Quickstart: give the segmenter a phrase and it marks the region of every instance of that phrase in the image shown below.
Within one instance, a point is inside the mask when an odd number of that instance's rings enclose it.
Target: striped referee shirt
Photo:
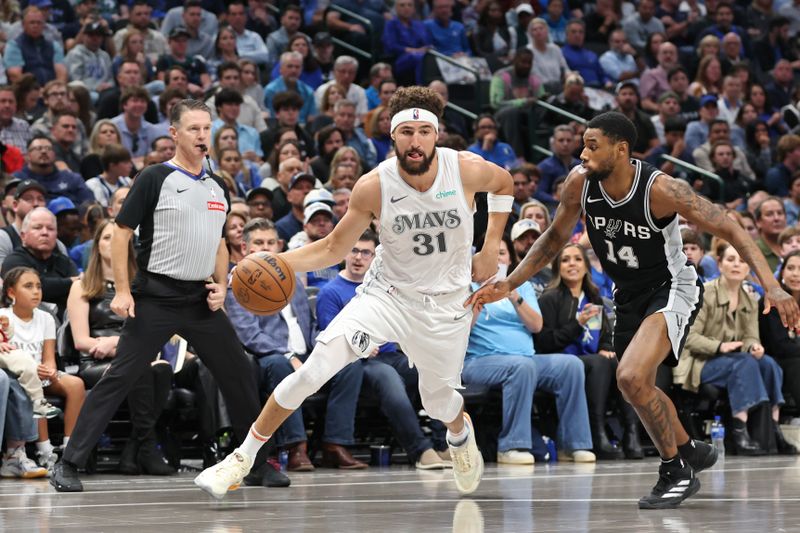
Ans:
[[[181,280],[197,281],[206,279],[214,272],[220,239],[224,234],[224,227],[230,203],[229,194],[221,179],[210,175],[205,170],[199,175],[194,175],[168,162],[147,167],[137,177],[116,219],[117,223],[132,229],[139,228],[139,243],[137,247],[137,263],[140,270]]]

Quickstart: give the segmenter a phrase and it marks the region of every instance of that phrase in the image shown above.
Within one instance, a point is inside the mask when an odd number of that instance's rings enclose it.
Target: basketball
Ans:
[[[295,290],[295,275],[291,267],[279,256],[266,252],[260,252],[249,255],[241,260],[233,271],[232,282],[233,294],[240,305],[252,313],[258,315],[268,315],[275,314],[288,304],[292,297]]]

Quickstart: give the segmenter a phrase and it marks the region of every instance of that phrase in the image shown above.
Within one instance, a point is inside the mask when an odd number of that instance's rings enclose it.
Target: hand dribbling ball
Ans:
[[[231,285],[234,296],[241,306],[256,315],[271,315],[277,313],[290,302],[296,287],[294,270],[280,256],[266,252],[259,252],[249,255],[239,261],[233,272]]]

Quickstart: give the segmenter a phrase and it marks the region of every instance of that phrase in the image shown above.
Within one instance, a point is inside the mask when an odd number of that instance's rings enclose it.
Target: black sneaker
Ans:
[[[687,457],[681,456],[689,465],[696,475],[697,474],[713,466],[716,462],[718,458],[718,451],[712,445],[699,440],[691,440],[690,443],[693,449],[692,453],[686,454]]]
[[[83,492],[83,487],[81,481],[79,480],[76,466],[62,459],[53,466],[50,478],[50,484],[59,492]]]
[[[689,465],[678,458],[680,468],[667,463],[662,463],[659,469],[659,480],[652,490],[651,494],[639,499],[639,509],[667,509],[676,508],[682,501],[695,494],[700,489],[700,483]]]
[[[261,486],[275,488],[289,487],[291,483],[290,478],[280,471],[280,468],[270,462],[265,462],[261,467],[253,469],[244,479],[244,484],[248,486]]]

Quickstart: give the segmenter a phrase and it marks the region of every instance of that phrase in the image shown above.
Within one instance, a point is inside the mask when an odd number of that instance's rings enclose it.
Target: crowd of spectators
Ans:
[[[250,252],[292,249],[326,237],[347,211],[351,190],[359,177],[393,155],[388,104],[399,85],[427,84],[448,103],[452,87],[441,80],[430,50],[460,61],[483,61],[491,72],[484,104],[472,119],[448,105],[440,126],[439,146],[474,152],[512,172],[515,201],[498,263],[502,272],[510,271],[548,227],[566,175],[579,162],[585,119],[614,108],[634,122],[639,138],[630,151],[717,202],[754,237],[783,286],[800,300],[800,147],[798,99],[800,4],[787,0],[625,1],[455,0],[326,0],[271,3],[267,0],[135,0],[119,3],[90,0],[0,0],[0,138],[4,190],[0,250],[1,273],[18,281],[22,269],[38,273],[43,309],[71,329],[71,348],[79,353],[78,382],[58,373],[50,353],[51,327],[42,329],[37,350],[46,394],[65,397],[65,440],[85,395],[113,356],[120,325],[107,308],[114,291],[107,243],[114,219],[139,169],[171,159],[176,154],[167,118],[173,105],[185,97],[205,100],[213,114],[210,164],[228,187],[233,202],[225,233],[232,265]],[[504,399],[497,460],[518,465],[532,462],[538,433],[530,423],[533,394],[539,389],[555,397],[558,425],[553,434],[562,459],[580,461],[642,457],[639,424],[615,385],[616,356],[610,340],[613,288],[577,224],[573,243],[507,301],[488,306],[475,322],[463,374],[464,383],[501,388]],[[770,405],[781,451],[792,453],[778,426],[784,402],[800,400],[800,344],[782,328],[776,313],[760,315],[760,288],[731,247],[683,226],[686,253],[708,284],[706,302],[674,375],[664,368],[659,383],[669,392],[697,392],[703,383],[728,390],[736,450],[747,454],[765,451],[747,432],[748,410],[761,403]],[[440,468],[449,464],[440,426],[420,427],[415,376],[397,341],[371,358],[342,370],[326,388],[328,412],[321,434],[323,466],[364,468],[350,452],[359,397],[377,401],[395,440],[417,468]],[[380,235],[367,231],[340,265],[298,276],[298,290],[289,306],[270,318],[250,315],[229,294],[227,310],[243,345],[256,359],[263,398],[302,363],[321,331],[352,296],[375,255]],[[174,373],[157,363],[130,395],[133,431],[121,470],[167,473],[155,444],[155,429],[168,388],[179,382],[203,389],[202,365],[196,361]],[[39,465],[50,466],[54,453],[44,422],[33,423],[30,404],[15,377],[0,371],[0,440],[5,426],[6,450],[0,475],[43,475],[21,445],[35,440]],[[312,470],[303,416],[297,413],[274,436],[278,445],[289,451],[289,470]],[[213,393],[203,395],[207,412],[218,410]],[[486,226],[480,212],[474,223],[477,237]],[[221,428],[204,419],[207,437]],[[346,45],[369,52],[369,62]],[[566,113],[541,108],[544,101]]]

